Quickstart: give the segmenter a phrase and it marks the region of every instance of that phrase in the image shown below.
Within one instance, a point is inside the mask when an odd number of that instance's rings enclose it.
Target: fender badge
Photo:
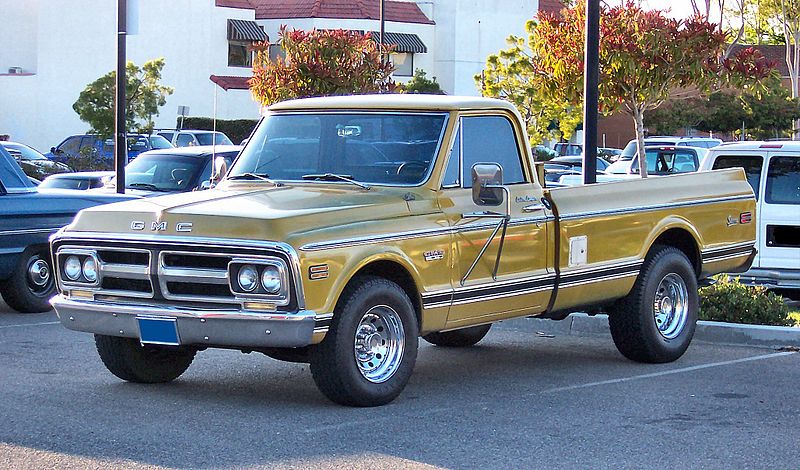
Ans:
[[[428,251],[424,252],[424,259],[429,262],[431,261],[440,260],[444,259],[444,251],[440,250],[431,250],[433,251]]]

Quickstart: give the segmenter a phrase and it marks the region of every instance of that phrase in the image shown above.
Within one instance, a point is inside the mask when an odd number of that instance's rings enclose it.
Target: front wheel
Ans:
[[[99,335],[95,335],[96,348],[103,363],[110,372],[122,380],[138,383],[166,383],[174,380],[186,371],[195,357],[196,350],[185,347],[142,345],[137,339]]]
[[[656,247],[648,254],[633,288],[629,295],[615,304],[609,314],[609,325],[613,340],[618,349],[625,357],[638,362],[657,363],[671,362],[681,357],[688,347],[695,331],[699,307],[698,289],[694,269],[684,253],[672,247]]]
[[[52,308],[48,301],[55,293],[55,283],[48,250],[34,251],[29,249],[23,253],[11,278],[4,283],[0,284],[0,293],[7,304],[15,310],[21,313],[36,313],[48,311]]]
[[[354,280],[344,293],[336,309],[330,330],[322,342],[315,347],[311,355],[311,372],[316,385],[327,398],[339,404],[351,406],[378,406],[391,402],[401,393],[410,378],[416,359],[418,343],[418,327],[412,304],[405,292],[396,284],[383,278],[365,276]]]

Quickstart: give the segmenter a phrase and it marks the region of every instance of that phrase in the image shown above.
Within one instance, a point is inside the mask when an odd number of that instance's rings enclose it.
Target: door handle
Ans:
[[[546,207],[542,204],[532,204],[522,208],[522,212],[527,213],[545,210]]]

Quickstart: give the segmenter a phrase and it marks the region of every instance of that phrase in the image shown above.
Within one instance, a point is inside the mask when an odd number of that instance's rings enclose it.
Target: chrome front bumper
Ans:
[[[71,299],[59,294],[50,301],[62,324],[72,330],[119,337],[140,338],[137,316],[143,315],[176,319],[180,344],[213,347],[217,346],[240,348],[277,347],[300,347],[310,345],[317,326],[324,324],[329,315],[318,316],[314,312],[306,310],[290,313],[276,312],[260,313],[235,310],[196,310],[176,307],[80,300]],[[328,329],[322,326],[317,332]]]

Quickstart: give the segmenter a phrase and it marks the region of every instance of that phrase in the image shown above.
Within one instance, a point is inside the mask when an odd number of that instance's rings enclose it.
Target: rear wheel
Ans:
[[[482,325],[444,332],[431,333],[423,336],[424,340],[434,345],[446,347],[466,347],[475,345],[484,338],[491,328],[491,324]]]
[[[613,340],[619,351],[628,358],[635,361],[653,363],[671,362],[681,357],[688,347],[695,331],[699,307],[697,280],[691,264],[685,254],[675,247],[655,247],[647,257],[633,289],[628,296],[616,303],[609,314],[609,324]]]
[[[311,356],[311,372],[317,386],[326,397],[339,404],[351,406],[378,406],[391,402],[402,392],[410,377],[416,360],[418,341],[418,328],[413,306],[404,291],[396,284],[383,278],[365,276],[354,280],[344,293],[335,311],[331,327],[323,341],[313,349]]]
[[[7,304],[15,310],[21,313],[35,313],[48,311],[52,308],[48,301],[55,293],[55,283],[48,250],[30,250],[25,251],[18,262],[17,267],[11,277],[4,283],[0,285],[0,293]]]
[[[99,335],[95,335],[95,341],[97,350],[103,363],[110,372],[122,380],[139,383],[162,383],[169,382],[177,378],[188,369],[196,354],[196,350],[184,347],[141,345],[137,339]]]

